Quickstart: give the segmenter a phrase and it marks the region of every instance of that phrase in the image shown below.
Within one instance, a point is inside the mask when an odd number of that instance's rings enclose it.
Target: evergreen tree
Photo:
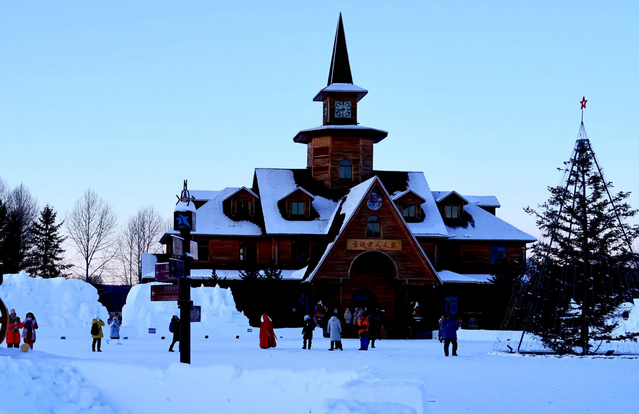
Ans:
[[[544,236],[533,248],[538,277],[531,278],[526,295],[531,301],[527,306],[527,330],[540,336],[544,344],[555,351],[561,353],[581,351],[587,353],[594,340],[624,339],[611,335],[615,327],[614,321],[620,305],[631,300],[636,291],[634,283],[636,276],[636,258],[630,247],[639,234],[639,226],[629,226],[626,221],[638,213],[627,202],[630,192],[611,193],[612,183],[605,181],[587,139],[579,139],[577,143],[571,160],[566,163],[567,178],[563,186],[549,187],[551,197],[540,206],[538,211],[528,207],[524,211],[536,217],[536,223]],[[579,134],[585,137],[583,123]]]
[[[55,224],[57,213],[47,204],[42,211],[38,220],[32,225],[32,245],[27,260],[27,270],[30,275],[46,278],[65,276],[64,271],[71,266],[62,263],[64,252],[61,244],[67,239],[60,234],[60,229],[64,222]]]

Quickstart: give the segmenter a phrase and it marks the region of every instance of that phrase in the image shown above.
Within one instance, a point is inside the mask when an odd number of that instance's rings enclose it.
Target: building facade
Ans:
[[[453,191],[431,191],[423,172],[379,171],[374,168],[374,145],[387,138],[387,131],[359,125],[358,120],[358,103],[368,92],[353,83],[341,15],[336,32],[327,85],[312,100],[322,103],[323,124],[317,127],[300,131],[292,140],[307,147],[306,169],[256,169],[251,186],[213,191],[191,191],[197,210],[197,228],[192,237],[198,244],[198,259],[192,264],[194,277],[206,280],[213,270],[229,284],[240,283],[240,271],[271,266],[281,269],[287,292],[285,325],[301,324],[303,314],[312,313],[317,302],[321,301],[331,313],[335,309],[341,316],[346,308],[358,307],[382,310],[387,325],[402,333],[415,321],[415,307],[418,303],[423,317],[418,319],[430,330],[442,313],[463,315],[482,312],[482,304],[490,300],[490,276],[498,263],[525,260],[525,246],[536,239],[496,217],[496,210],[501,206],[494,196],[466,196]],[[162,240],[172,254],[168,232]]]

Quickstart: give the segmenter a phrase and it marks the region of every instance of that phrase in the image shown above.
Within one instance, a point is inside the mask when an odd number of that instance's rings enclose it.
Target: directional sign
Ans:
[[[184,230],[195,231],[195,213],[192,211],[175,211],[174,214],[174,230]]]
[[[170,272],[169,263],[167,262],[165,263],[156,263],[155,268],[155,277],[156,281],[165,282],[175,280],[170,277]]]
[[[172,239],[173,255],[175,256],[179,256],[183,255],[183,245],[184,239],[180,237],[173,235],[172,234]]]
[[[193,260],[199,260],[198,251],[198,246],[197,242],[193,241],[190,241],[190,253],[193,258]]]
[[[201,322],[201,306],[191,306],[190,313],[190,322]]]
[[[151,285],[151,301],[175,301],[179,300],[179,285]]]
[[[184,278],[185,276],[185,272],[184,261],[177,259],[169,259],[170,269],[170,277],[173,278]]]

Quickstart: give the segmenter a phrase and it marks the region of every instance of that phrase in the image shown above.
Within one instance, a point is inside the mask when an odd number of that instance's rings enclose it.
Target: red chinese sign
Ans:
[[[151,301],[175,301],[179,300],[179,285],[151,285]]]
[[[401,240],[365,239],[347,239],[347,250],[386,250],[397,251],[402,250],[402,244]]]

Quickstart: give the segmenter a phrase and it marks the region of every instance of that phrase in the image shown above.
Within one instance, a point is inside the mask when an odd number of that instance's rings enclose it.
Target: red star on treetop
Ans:
[[[586,105],[587,101],[584,96],[582,99],[581,103],[580,101],[581,107],[582,110],[586,108]]]

